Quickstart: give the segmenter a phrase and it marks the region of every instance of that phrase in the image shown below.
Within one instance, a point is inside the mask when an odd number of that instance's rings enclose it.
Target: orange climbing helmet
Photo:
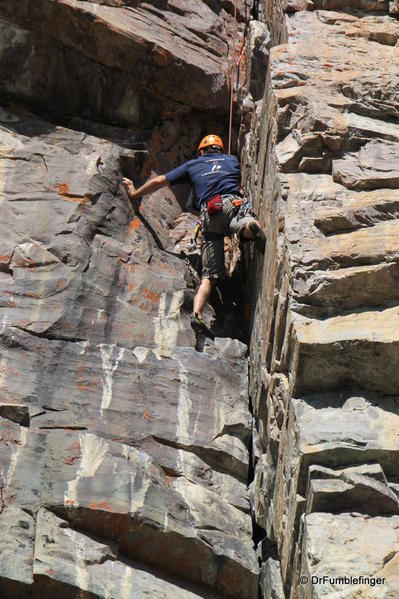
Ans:
[[[220,148],[222,152],[224,151],[222,139],[218,136],[213,134],[209,135],[208,135],[202,139],[198,147],[198,152],[211,146],[216,146]]]

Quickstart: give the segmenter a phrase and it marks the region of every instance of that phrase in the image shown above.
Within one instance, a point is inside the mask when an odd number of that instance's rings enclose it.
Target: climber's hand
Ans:
[[[123,186],[129,198],[132,202],[137,200],[139,196],[136,196],[136,189],[133,184],[133,182],[129,179],[125,177],[122,180],[122,182]]]

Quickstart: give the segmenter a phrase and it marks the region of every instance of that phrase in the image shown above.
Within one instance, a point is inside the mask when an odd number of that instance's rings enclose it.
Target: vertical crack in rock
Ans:
[[[399,81],[398,52],[399,26],[392,3],[340,0],[272,2],[259,2],[259,14],[270,30],[271,42],[264,97],[251,108],[250,131],[244,120],[243,157],[247,193],[253,198],[268,234],[265,261],[247,281],[248,322],[251,326],[250,387],[259,445],[254,453],[255,473],[251,491],[255,520],[265,535],[257,550],[261,561],[260,596],[297,599],[335,595],[393,597],[399,593],[397,570],[398,467],[397,398],[399,393],[397,342],[398,297],[396,264],[398,216],[395,203],[398,190],[398,136],[393,112],[398,110],[397,86]],[[339,577],[364,577],[340,582]],[[362,540],[373,536],[372,547]]]
[[[191,158],[205,129],[226,137],[231,47],[242,47],[252,5],[250,0],[237,0],[238,20],[234,28],[232,2],[188,2],[183,11],[175,4],[133,7],[127,2],[74,3],[43,0],[36,8],[4,2],[0,9],[0,139],[1,151],[0,168],[0,465],[0,595],[9,598],[84,596],[129,598],[133,595],[182,599],[251,599],[258,594],[259,567],[254,548],[248,491],[250,416],[248,408],[248,379],[247,348],[238,340],[225,337],[204,344],[203,353],[196,353],[189,318],[194,280],[178,253],[188,247],[194,216],[181,220],[181,231],[172,230],[187,200],[185,189],[167,189],[141,202],[139,219],[119,189],[123,174],[137,183]],[[217,316],[222,333],[242,338],[242,327],[236,325],[240,303],[227,288],[206,316]],[[269,49],[263,26],[251,27],[253,43],[263,69]],[[254,83],[245,93],[261,94],[261,73],[253,64]],[[243,67],[238,85],[245,85]]]

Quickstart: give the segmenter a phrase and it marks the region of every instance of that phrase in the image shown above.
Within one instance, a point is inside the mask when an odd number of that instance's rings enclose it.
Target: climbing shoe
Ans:
[[[255,246],[259,252],[263,255],[265,251],[266,237],[265,233],[263,231],[260,227],[256,222],[253,222],[249,224],[249,228],[254,237]]]
[[[202,319],[200,319],[196,314],[192,316],[191,321],[191,326],[195,333],[204,335],[209,338],[213,340],[215,339],[215,336],[212,332],[206,325]]]

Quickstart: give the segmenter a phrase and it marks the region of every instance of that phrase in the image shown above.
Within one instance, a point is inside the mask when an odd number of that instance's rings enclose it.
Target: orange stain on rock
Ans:
[[[81,391],[85,391],[93,393],[97,391],[93,388],[89,386],[81,384],[76,384],[77,388]]]
[[[74,195],[69,192],[69,187],[67,183],[62,183],[54,186],[56,190],[57,190],[59,194],[64,200],[81,204],[81,205],[85,205],[90,198],[90,194],[85,194],[81,196]]]
[[[75,384],[77,388],[81,391],[89,392],[93,393],[96,392],[96,379],[89,379],[87,373],[85,366],[77,366],[76,371],[77,379]]]
[[[64,463],[67,465],[73,465],[75,462],[81,458],[81,456],[66,456],[64,459]]]
[[[69,187],[67,183],[63,183],[55,186],[58,191],[60,195],[64,195],[68,194],[69,190]]]
[[[151,420],[150,414],[149,413],[147,409],[145,409],[144,414],[144,416],[149,423]]]
[[[161,66],[165,66],[170,63],[171,58],[170,57],[170,53],[166,50],[158,46],[159,47],[155,47],[155,53],[154,58],[157,64]]]
[[[135,231],[139,228],[141,224],[141,220],[137,217],[135,217],[131,222],[129,227],[130,229],[130,231]]]
[[[159,294],[153,291],[154,290],[149,290],[148,288],[144,288],[143,291],[144,296],[150,300],[153,304],[157,305],[159,301]]]
[[[108,503],[104,501],[102,502],[92,502],[89,504],[89,508],[92,509],[97,509],[101,510],[108,511],[112,512],[113,510],[112,506]]]

